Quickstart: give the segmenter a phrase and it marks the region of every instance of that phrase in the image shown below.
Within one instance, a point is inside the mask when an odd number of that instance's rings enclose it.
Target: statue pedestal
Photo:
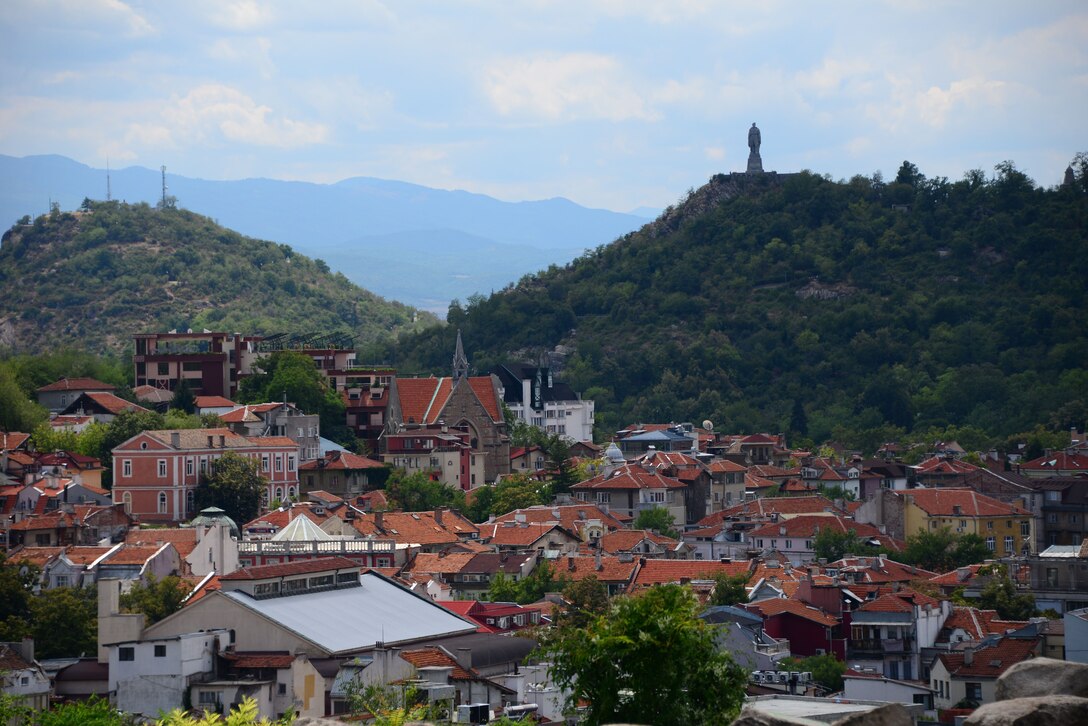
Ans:
[[[752,151],[749,156],[747,166],[747,173],[751,174],[754,173],[764,173],[761,157],[758,152]]]

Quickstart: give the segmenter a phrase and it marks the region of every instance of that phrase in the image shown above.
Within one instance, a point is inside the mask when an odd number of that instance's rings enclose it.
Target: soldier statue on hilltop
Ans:
[[[748,133],[748,144],[750,151],[747,168],[747,173],[763,173],[762,161],[759,151],[761,143],[761,132],[754,121]]]

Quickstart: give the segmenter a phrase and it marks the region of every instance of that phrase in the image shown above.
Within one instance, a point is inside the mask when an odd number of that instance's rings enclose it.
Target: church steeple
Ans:
[[[460,329],[458,328],[455,351],[452,363],[452,372],[453,384],[455,385],[463,379],[467,378],[468,370],[468,361],[463,349]]]

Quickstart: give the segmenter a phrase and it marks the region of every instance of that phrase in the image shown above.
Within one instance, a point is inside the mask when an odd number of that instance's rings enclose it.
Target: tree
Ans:
[[[1035,616],[1037,612],[1034,596],[1027,592],[1023,593],[1018,593],[1015,585],[1009,576],[1007,569],[1004,565],[993,565],[991,574],[993,578],[982,588],[978,601],[979,607],[998,611],[1000,619],[1023,621]]]
[[[97,649],[97,595],[94,588],[57,587],[46,590],[31,601],[31,632],[35,642],[36,655],[40,658],[74,657],[95,653]]]
[[[662,725],[731,722],[743,702],[746,672],[715,644],[715,627],[698,619],[699,603],[688,588],[673,584],[654,587],[642,594],[615,598],[608,613],[594,618],[585,628],[571,627],[557,628],[542,638],[541,654],[550,662],[549,673],[556,683],[570,692],[568,707],[586,700],[585,722],[592,724],[620,722]]]
[[[19,385],[14,376],[6,367],[0,367],[0,431],[12,431],[31,432],[37,426],[48,419],[48,412],[42,407],[31,400]]]
[[[187,414],[194,414],[196,411],[196,398],[188,379],[182,378],[175,390],[169,408],[183,411]]]
[[[38,575],[38,568],[7,559],[4,554],[0,552],[0,641],[18,641],[29,633],[29,623],[31,616],[31,606],[33,599],[33,587]]]
[[[268,481],[259,473],[259,463],[255,460],[228,451],[213,462],[210,471],[202,476],[194,494],[194,501],[197,511],[214,506],[220,508],[231,518],[240,525],[253,519],[258,513],[262,494],[266,491]]]
[[[495,514],[505,514],[516,510],[547,503],[551,501],[552,495],[551,487],[546,483],[532,479],[523,474],[516,473],[505,477],[494,486],[491,512]]]
[[[954,534],[949,527],[943,527],[937,530],[922,530],[907,537],[905,549],[898,556],[900,561],[917,566],[930,571],[945,572],[960,567],[981,562],[994,556],[980,536],[970,534],[962,535]]]
[[[832,692],[837,692],[843,690],[843,676],[847,665],[829,653],[824,655],[810,656],[803,659],[790,658],[784,659],[779,663],[783,670],[803,672],[810,672],[815,682]]]
[[[560,627],[585,628],[596,618],[605,614],[609,607],[609,598],[606,586],[598,580],[595,575],[590,575],[582,579],[568,583],[562,592],[565,605],[555,616],[554,625]]]
[[[180,609],[183,601],[191,590],[180,577],[172,575],[164,577],[160,580],[150,575],[146,584],[138,582],[126,593],[121,595],[120,606],[125,612],[145,614],[148,625],[155,623]]]
[[[34,722],[38,726],[135,726],[138,722],[135,716],[120,712],[111,705],[108,699],[92,695],[89,699],[82,701],[74,701],[56,705],[46,711],[40,712]]]
[[[282,717],[273,721],[259,716],[259,708],[256,700],[246,695],[239,704],[233,708],[224,720],[217,714],[207,714],[202,718],[198,719],[194,716],[185,713],[179,709],[175,709],[155,722],[156,726],[288,726],[294,722],[296,716],[290,711]]]
[[[461,508],[464,504],[464,496],[462,492],[442,482],[432,480],[422,472],[407,473],[401,469],[394,469],[386,482],[386,492],[391,506],[408,512],[430,511],[443,506]]]
[[[844,532],[840,532],[830,527],[821,527],[813,541],[814,554],[816,558],[821,559],[826,558],[827,561],[836,561],[849,554],[858,555],[870,555],[885,552],[885,548],[872,546],[862,541],[853,529]]]
[[[746,588],[748,579],[745,575],[729,576],[722,572],[714,573],[712,578],[715,584],[712,594],[707,604],[711,606],[727,606],[747,602],[749,597]]]
[[[668,537],[676,538],[680,536],[675,527],[675,520],[666,508],[656,506],[641,511],[633,524],[634,529],[652,530]]]
[[[898,170],[895,182],[912,186],[916,186],[925,180],[925,176],[921,173],[916,165],[908,161],[904,161]]]

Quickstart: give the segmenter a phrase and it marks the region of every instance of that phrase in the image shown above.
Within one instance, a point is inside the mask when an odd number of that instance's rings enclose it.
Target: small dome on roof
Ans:
[[[201,510],[200,514],[190,522],[190,526],[212,526],[217,524],[224,523],[228,525],[232,536],[236,538],[240,538],[240,529],[236,522],[226,514],[224,510],[213,506]]]
[[[605,457],[609,459],[611,462],[618,463],[624,463],[625,458],[622,452],[614,441],[609,444],[609,445],[604,452]]]

